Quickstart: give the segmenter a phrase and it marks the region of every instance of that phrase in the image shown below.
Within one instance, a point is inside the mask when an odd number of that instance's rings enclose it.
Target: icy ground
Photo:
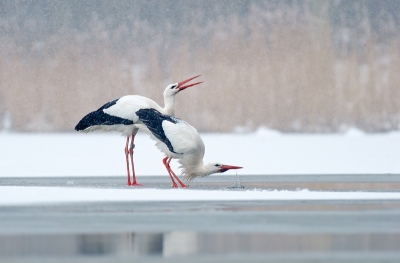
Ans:
[[[282,134],[259,128],[258,132],[245,134],[201,134],[206,147],[205,162],[216,161],[227,164],[243,166],[243,170],[237,170],[239,175],[244,176],[248,174],[319,174],[400,173],[400,133],[374,134],[365,134],[359,131],[353,130],[345,134],[323,135],[316,135]],[[0,177],[95,176],[125,175],[126,171],[124,149],[126,139],[118,134],[83,134],[77,133],[55,134],[36,134],[0,133]],[[163,154],[154,147],[154,142],[145,134],[138,134],[135,141],[135,168],[138,176],[153,175],[167,175],[165,168],[162,163]],[[178,164],[173,160],[172,168],[179,174]],[[235,174],[230,171],[225,174]]]
[[[0,186],[0,192],[2,197],[0,199],[0,205],[30,204],[41,203],[76,202],[105,201],[206,201],[239,200],[285,200],[289,201],[298,200],[400,200],[400,192],[321,192],[304,190],[298,191],[256,190],[236,191],[212,190],[214,191],[201,190],[179,189],[142,189],[138,188],[132,189],[112,189],[72,188],[50,187],[36,187]]]

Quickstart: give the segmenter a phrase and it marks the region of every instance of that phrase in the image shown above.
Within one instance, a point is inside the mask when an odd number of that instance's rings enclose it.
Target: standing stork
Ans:
[[[116,131],[121,133],[128,138],[126,139],[125,152],[128,178],[127,185],[129,186],[142,186],[136,182],[136,178],[133,159],[134,139],[141,125],[139,118],[136,114],[137,111],[141,109],[154,109],[165,114],[173,116],[175,115],[175,97],[180,91],[199,84],[203,82],[197,82],[193,84],[183,85],[201,75],[198,75],[182,81],[178,83],[168,85],[164,91],[164,109],[151,99],[137,95],[127,95],[107,103],[97,110],[90,113],[83,117],[75,127],[76,131],[88,132],[99,131]],[[131,182],[130,176],[129,159],[129,155],[132,165],[133,182]]]
[[[171,159],[178,159],[181,165],[182,173],[187,181],[190,182],[197,177],[204,177],[214,173],[222,173],[231,169],[240,169],[243,167],[222,164],[218,163],[211,163],[204,165],[203,160],[205,149],[204,144],[196,129],[186,122],[180,119],[162,113],[152,108],[138,110],[136,114],[141,122],[146,126],[151,133],[151,138],[156,141],[156,145],[166,156],[163,161],[172,181],[172,187],[177,188],[178,186],[174,180],[174,176],[182,187],[187,187],[177,176],[172,170],[170,166]]]

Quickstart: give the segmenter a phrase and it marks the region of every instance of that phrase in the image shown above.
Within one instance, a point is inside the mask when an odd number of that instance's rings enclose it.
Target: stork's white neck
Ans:
[[[182,167],[182,173],[189,182],[196,178],[197,177],[205,177],[217,172],[217,170],[213,164],[210,164],[204,165],[203,160],[195,165],[191,166],[186,166],[182,164],[181,169]]]
[[[168,96],[164,95],[164,103],[165,105],[163,111],[164,109],[164,114],[172,116],[175,116],[175,95],[171,96]]]

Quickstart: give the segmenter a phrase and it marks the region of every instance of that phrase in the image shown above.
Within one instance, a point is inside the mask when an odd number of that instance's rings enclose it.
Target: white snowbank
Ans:
[[[256,135],[261,136],[279,136],[283,134],[278,131],[266,128],[267,127],[259,127],[255,132]]]
[[[349,128],[345,133],[346,136],[362,136],[366,134],[363,131],[353,127],[351,128]]]
[[[379,200],[400,199],[400,193],[388,192],[315,192],[307,190],[296,191],[260,190],[234,191],[212,190],[214,191],[201,190],[179,189],[142,189],[138,188],[122,189],[103,189],[81,188],[43,187],[21,187],[5,186],[0,188],[0,205],[32,204],[37,203],[81,202],[94,201],[191,201],[198,200],[202,201],[223,200]]]
[[[377,134],[373,135],[365,134],[352,130],[349,134],[319,135],[278,134],[265,129],[260,129],[256,133],[238,134],[201,134],[206,146],[205,162],[216,161],[227,164],[243,166],[243,170],[237,170],[239,175],[252,174],[293,174],[380,173],[400,173],[400,133]],[[125,138],[117,134],[82,134],[78,133],[64,134],[32,134],[0,133],[0,177],[59,176],[95,176],[126,175],[126,170],[124,150]],[[154,147],[154,142],[145,134],[138,134],[135,141],[135,167],[138,176],[151,175],[168,175],[162,163],[163,154]],[[172,168],[178,172],[176,161],[172,161]],[[229,171],[225,173],[234,175],[235,171]]]

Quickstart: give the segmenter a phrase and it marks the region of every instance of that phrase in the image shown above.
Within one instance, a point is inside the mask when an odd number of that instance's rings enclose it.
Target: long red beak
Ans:
[[[220,172],[224,172],[231,169],[242,169],[243,167],[238,166],[226,165],[222,165],[220,171]]]
[[[204,82],[197,82],[193,84],[190,84],[183,86],[184,84],[202,75],[197,75],[197,76],[187,79],[178,83],[178,89],[181,91],[187,88],[203,83]]]

